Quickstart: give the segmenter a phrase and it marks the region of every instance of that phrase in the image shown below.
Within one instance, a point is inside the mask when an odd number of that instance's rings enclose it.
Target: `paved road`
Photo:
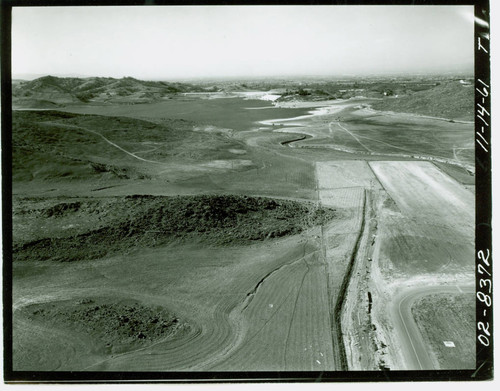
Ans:
[[[430,294],[449,293],[474,293],[474,285],[451,285],[449,286],[429,286],[406,289],[395,297],[391,305],[391,313],[395,328],[399,337],[403,354],[406,360],[406,368],[399,368],[397,369],[420,370],[432,370],[436,368],[428,353],[429,349],[424,342],[416,323],[411,313],[411,307],[415,301]]]

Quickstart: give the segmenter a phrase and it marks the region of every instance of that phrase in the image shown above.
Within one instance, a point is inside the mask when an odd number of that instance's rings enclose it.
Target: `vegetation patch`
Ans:
[[[100,201],[106,203],[106,209],[98,208],[99,201],[85,202],[64,202],[36,211],[41,219],[45,219],[45,225],[66,226],[73,221],[92,219],[99,213],[98,226],[91,229],[73,230],[69,231],[52,229],[50,236],[31,241],[15,242],[13,257],[15,261],[40,260],[74,261],[99,258],[108,254],[123,253],[137,247],[153,247],[175,241],[201,241],[211,245],[219,245],[248,244],[256,241],[296,234],[312,226],[322,224],[336,216],[333,209],[319,207],[315,204],[265,198],[229,195],[169,196],[137,196],[115,197]]]
[[[104,299],[86,298],[87,299],[61,301],[61,302],[35,304],[25,308],[28,313],[28,319],[46,324],[56,328],[69,329],[88,335],[97,340],[99,345],[104,345],[115,353],[125,349],[131,345],[137,345],[144,346],[160,339],[172,336],[183,327],[188,327],[174,315],[160,307],[156,308],[146,307],[136,302],[124,303],[119,303]]]

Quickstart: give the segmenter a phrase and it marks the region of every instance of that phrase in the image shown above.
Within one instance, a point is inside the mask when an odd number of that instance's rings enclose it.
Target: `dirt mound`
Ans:
[[[87,335],[97,340],[115,353],[131,347],[145,346],[160,339],[172,336],[182,327],[189,327],[175,316],[163,308],[152,308],[143,306],[136,302],[114,302],[109,299],[91,298],[86,299],[34,304],[27,307],[28,317],[31,321],[37,321],[55,328],[70,329]]]

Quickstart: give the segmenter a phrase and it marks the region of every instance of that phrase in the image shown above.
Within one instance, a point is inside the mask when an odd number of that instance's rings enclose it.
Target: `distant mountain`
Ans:
[[[203,88],[189,84],[158,81],[144,81],[129,77],[119,79],[99,77],[81,78],[63,78],[51,76],[45,76],[29,81],[18,81],[13,84],[13,107],[52,108],[69,104],[90,103],[120,103],[127,104],[152,102],[166,98],[172,94],[183,92],[203,91]]]
[[[48,75],[45,73],[12,73],[12,79],[23,80],[33,80]],[[65,74],[59,74],[56,76],[63,78],[73,77],[74,78],[87,78],[91,76],[83,74],[75,73],[67,73]]]

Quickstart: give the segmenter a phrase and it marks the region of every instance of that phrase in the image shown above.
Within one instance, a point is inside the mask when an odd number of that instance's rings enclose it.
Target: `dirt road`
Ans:
[[[131,156],[138,160],[150,163],[163,164],[162,162],[154,161],[142,158],[131,152],[126,150],[108,139],[100,133],[96,131],[86,128],[74,125],[66,124],[59,124],[55,122],[47,122],[52,126],[57,126],[62,128],[67,129],[67,128],[80,130],[91,133],[102,138],[106,142],[114,147]]]

